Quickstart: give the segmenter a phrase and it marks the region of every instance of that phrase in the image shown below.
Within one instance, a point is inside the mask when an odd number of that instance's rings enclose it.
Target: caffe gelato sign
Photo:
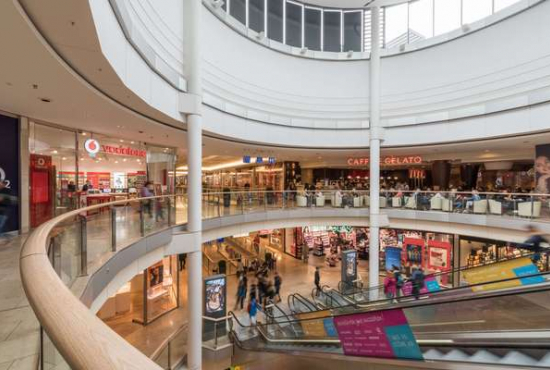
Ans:
[[[387,156],[381,158],[380,163],[382,165],[393,166],[422,164],[423,160],[421,156]],[[347,159],[347,164],[350,166],[367,166],[370,162],[370,158],[366,157],[351,157]]]

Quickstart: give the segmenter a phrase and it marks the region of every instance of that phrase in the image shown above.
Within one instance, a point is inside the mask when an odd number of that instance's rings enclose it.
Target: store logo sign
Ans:
[[[422,164],[424,159],[420,156],[388,156],[380,158],[380,164],[385,165],[392,166],[399,165]],[[354,157],[350,157],[347,161],[348,166],[365,166],[370,163],[370,159],[367,157],[359,157],[361,158]]]
[[[84,144],[85,149],[89,154],[92,158],[96,156],[96,154],[100,151],[101,147],[98,141],[94,139],[87,139]]]

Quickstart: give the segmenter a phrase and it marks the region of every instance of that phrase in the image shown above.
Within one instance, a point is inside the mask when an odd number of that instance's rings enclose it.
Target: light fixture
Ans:
[[[213,7],[216,9],[217,9],[221,8],[224,4],[225,2],[222,0],[214,0],[212,3]]]
[[[82,132],[81,134],[82,136],[86,136],[87,135],[86,132]]]
[[[347,57],[350,58],[353,56],[354,52],[353,50],[349,50],[347,53]]]
[[[305,55],[307,53],[308,49],[307,47],[304,47],[300,49],[300,53],[301,55]]]
[[[119,163],[116,159],[115,162],[115,164],[118,164]]]
[[[124,157],[123,162],[126,162],[128,160],[125,158]]]
[[[98,161],[102,161],[102,158],[98,158]]]
[[[119,140],[121,144],[122,143],[125,141],[121,139]]]
[[[256,38],[261,41],[262,40],[265,38],[265,33],[266,32],[262,31],[260,32],[256,35]]]
[[[62,159],[64,162],[67,158],[66,157],[62,157]]]
[[[132,141],[129,143],[134,144],[134,141]]]
[[[84,161],[85,159],[86,158],[82,157],[81,156],[80,161]]]
[[[53,154],[58,154],[58,151],[57,150],[53,150],[52,153]]]

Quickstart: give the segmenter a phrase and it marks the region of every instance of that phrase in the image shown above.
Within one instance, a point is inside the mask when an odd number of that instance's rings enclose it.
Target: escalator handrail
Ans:
[[[312,312],[317,310],[317,308],[314,303],[313,303],[299,293],[293,293],[287,297],[287,303],[289,304],[289,308],[293,314],[297,313],[298,312],[294,309],[295,307],[294,300],[296,300],[300,301],[300,303],[306,307]],[[292,296],[292,307],[290,304],[290,299]]]
[[[288,321],[286,322],[290,322],[291,320],[288,314],[281,308],[276,304],[272,304],[271,307],[273,307],[283,313],[284,317],[286,317]],[[271,319],[274,323],[278,324],[276,320],[274,320],[278,317],[282,317],[281,316],[277,316],[271,315],[271,316],[266,312],[264,312],[264,313],[268,319]],[[295,335],[298,335],[293,323],[291,323],[290,326],[292,330]]]
[[[550,280],[547,280],[543,283],[539,284],[527,285],[483,292],[483,294],[476,294],[470,297],[450,297],[437,300],[437,297],[428,299],[427,303],[425,299],[405,302],[398,302],[388,307],[370,307],[354,312],[359,313],[375,311],[385,311],[400,308],[412,308],[421,307],[444,304],[456,302],[469,301],[520,294],[526,294],[539,291],[550,291]],[[510,278],[454,288],[451,290],[465,290],[477,286],[489,285],[502,283],[534,277],[542,276],[546,276],[550,277],[550,272],[528,275]],[[346,316],[354,313],[350,313],[334,314],[330,308],[331,314],[323,317],[293,320],[299,322],[309,320],[316,320],[338,316]],[[376,302],[387,302],[391,303],[392,299],[387,299]],[[430,295],[441,293],[439,292],[431,292]],[[412,296],[405,296],[398,299],[406,298]],[[442,292],[448,292],[450,289]],[[475,293],[472,291],[469,293]],[[424,297],[426,294],[422,294]]]

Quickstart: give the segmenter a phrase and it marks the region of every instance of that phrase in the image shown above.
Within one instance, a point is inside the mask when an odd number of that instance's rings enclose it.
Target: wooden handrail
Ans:
[[[113,369],[160,370],[161,368],[150,359],[109,328],[106,324],[89,310],[70,290],[57,275],[50,262],[47,252],[48,239],[54,227],[61,222],[72,218],[84,212],[108,206],[133,202],[170,197],[175,195],[162,196],[118,201],[96,205],[69,212],[46,222],[40,226],[29,236],[22,249],[20,257],[20,273],[23,287],[29,302],[40,323],[57,349],[72,369],[104,370]]]

